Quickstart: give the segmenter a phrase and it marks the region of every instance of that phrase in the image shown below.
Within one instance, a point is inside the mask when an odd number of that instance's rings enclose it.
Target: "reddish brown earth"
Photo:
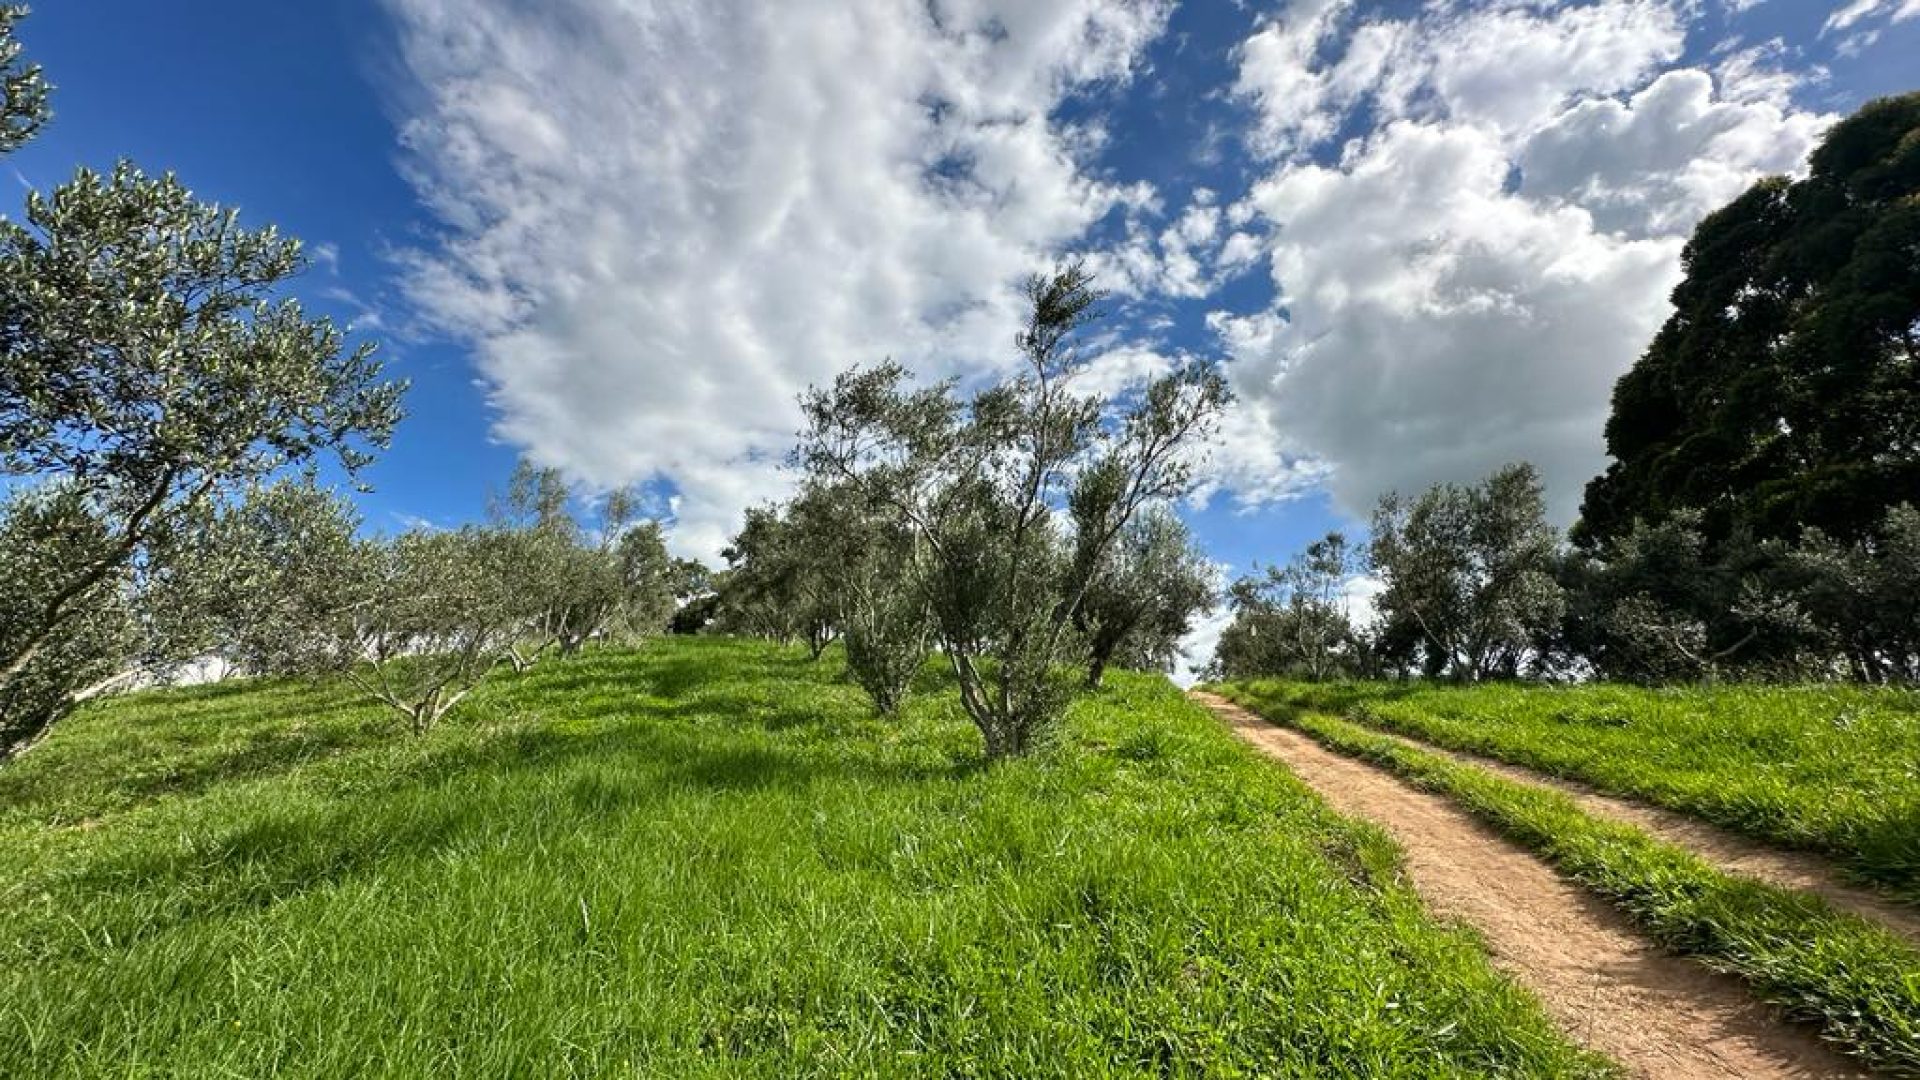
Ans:
[[[1632,1076],[1681,1080],[1701,1078],[1841,1077],[1865,1075],[1803,1028],[1786,1023],[1771,1009],[1750,997],[1740,981],[1663,951],[1637,934],[1608,904],[1559,876],[1548,864],[1484,826],[1441,796],[1419,790],[1380,768],[1336,754],[1298,732],[1278,727],[1214,695],[1197,693],[1238,735],[1284,764],[1342,814],[1372,821],[1387,831],[1405,851],[1407,876],[1433,913],[1478,931],[1498,966],[1534,994],[1569,1037],[1620,1062]]]
[[[1874,891],[1847,883],[1833,863],[1817,854],[1779,849],[1675,812],[1599,792],[1587,786],[1481,756],[1454,751],[1395,733],[1369,728],[1377,734],[1520,782],[1555,788],[1576,801],[1587,813],[1632,824],[1659,838],[1690,851],[1723,870],[1821,896],[1837,909],[1852,912],[1916,943],[1920,943],[1920,911]]]

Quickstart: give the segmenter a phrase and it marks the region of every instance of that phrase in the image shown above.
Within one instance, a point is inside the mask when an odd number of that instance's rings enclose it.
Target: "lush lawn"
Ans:
[[[1420,785],[1447,794],[1477,816],[1548,858],[1563,871],[1618,904],[1633,922],[1662,944],[1744,978],[1758,996],[1817,1026],[1839,1048],[1892,1075],[1920,1076],[1920,954],[1890,932],[1832,908],[1816,897],[1721,872],[1694,855],[1630,825],[1592,816],[1565,794],[1539,785],[1518,783],[1334,716],[1291,704],[1286,698],[1239,686],[1229,692],[1241,704],[1300,729],[1334,749],[1380,763]]]
[[[1263,698],[1327,711],[1452,748],[1504,759],[1666,806],[1775,843],[1826,852],[1862,879],[1892,888],[1910,901],[1920,902],[1920,693],[1849,687],[1740,687],[1653,690],[1608,685],[1563,687],[1508,685],[1457,687],[1425,685],[1261,683],[1245,688]]]
[[[1531,1002],[1491,972],[1475,943],[1424,919],[1380,834],[1341,821],[1160,680],[1133,676],[1077,708],[1059,745],[1031,760],[984,768],[975,737],[940,686],[899,726],[875,723],[836,665],[765,646],[699,639],[555,662],[482,692],[443,729],[417,740],[341,693],[284,684],[150,694],[87,711],[0,780],[0,1076],[115,1076],[1282,1075],[1287,1076],[1580,1075],[1601,1069],[1556,1037]]]

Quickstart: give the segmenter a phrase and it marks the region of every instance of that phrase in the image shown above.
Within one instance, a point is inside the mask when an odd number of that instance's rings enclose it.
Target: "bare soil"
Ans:
[[[1896,899],[1847,882],[1838,868],[1830,861],[1814,853],[1783,850],[1673,811],[1596,791],[1586,785],[1473,754],[1458,752],[1393,732],[1369,728],[1378,734],[1520,782],[1553,788],[1569,796],[1590,814],[1634,825],[1668,842],[1689,850],[1720,869],[1780,886],[1817,894],[1834,907],[1863,917],[1920,945],[1920,912]]]
[[[1341,813],[1378,823],[1402,846],[1411,883],[1435,915],[1476,929],[1499,967],[1532,992],[1571,1039],[1611,1057],[1637,1078],[1700,1078],[1847,1077],[1866,1075],[1803,1028],[1782,1020],[1774,1010],[1752,998],[1738,980],[1666,952],[1640,937],[1613,908],[1438,795],[1419,790],[1382,769],[1336,754],[1296,731],[1280,728],[1214,695],[1195,693],[1195,698],[1213,710],[1240,736],[1283,763]]]

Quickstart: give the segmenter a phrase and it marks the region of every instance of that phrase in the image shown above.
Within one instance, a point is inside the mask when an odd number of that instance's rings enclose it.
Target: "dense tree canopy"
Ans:
[[[1615,462],[1588,487],[1576,538],[1588,546],[1628,534],[1636,518],[1658,523],[1683,508],[1695,508],[1710,546],[1744,528],[1760,539],[1793,539],[1808,525],[1844,541],[1859,539],[1878,526],[1892,505],[1920,490],[1920,202],[1920,93],[1872,102],[1828,132],[1804,179],[1768,178],[1700,224],[1683,254],[1685,278],[1673,294],[1674,312],[1645,354],[1616,387],[1606,442]]]

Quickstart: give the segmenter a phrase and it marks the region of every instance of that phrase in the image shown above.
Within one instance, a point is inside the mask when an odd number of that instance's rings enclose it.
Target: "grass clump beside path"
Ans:
[[[1631,920],[1664,946],[1745,978],[1757,995],[1820,1027],[1827,1040],[1871,1066],[1894,1075],[1920,1076],[1920,954],[1890,933],[1859,918],[1833,910],[1818,898],[1721,872],[1694,855],[1630,825],[1589,815],[1565,794],[1542,786],[1519,783],[1298,704],[1297,696],[1256,686],[1226,686],[1224,695],[1261,715],[1299,728],[1333,749],[1379,763],[1421,786],[1443,793],[1620,906]]]
[[[1162,679],[1126,676],[1074,709],[1057,745],[1032,758],[987,768],[947,686],[933,675],[905,722],[880,724],[830,660],[763,645],[696,638],[551,662],[478,693],[451,723],[417,740],[340,692],[271,682],[145,695],[88,709],[0,777],[0,1069],[4,1076],[1230,1076],[1570,1076],[1607,1071],[1554,1033],[1533,1002],[1495,973],[1470,937],[1432,924],[1396,876],[1394,851],[1379,832],[1338,819],[1294,780],[1254,757]]]
[[[1673,688],[1651,689],[1609,685],[1568,686],[1490,685],[1468,687],[1367,684],[1314,684],[1255,683],[1258,694],[1350,718],[1455,749],[1504,760],[1674,809],[1775,844],[1825,853],[1861,880],[1889,888],[1907,902],[1920,904],[1920,691],[1842,686]]]

